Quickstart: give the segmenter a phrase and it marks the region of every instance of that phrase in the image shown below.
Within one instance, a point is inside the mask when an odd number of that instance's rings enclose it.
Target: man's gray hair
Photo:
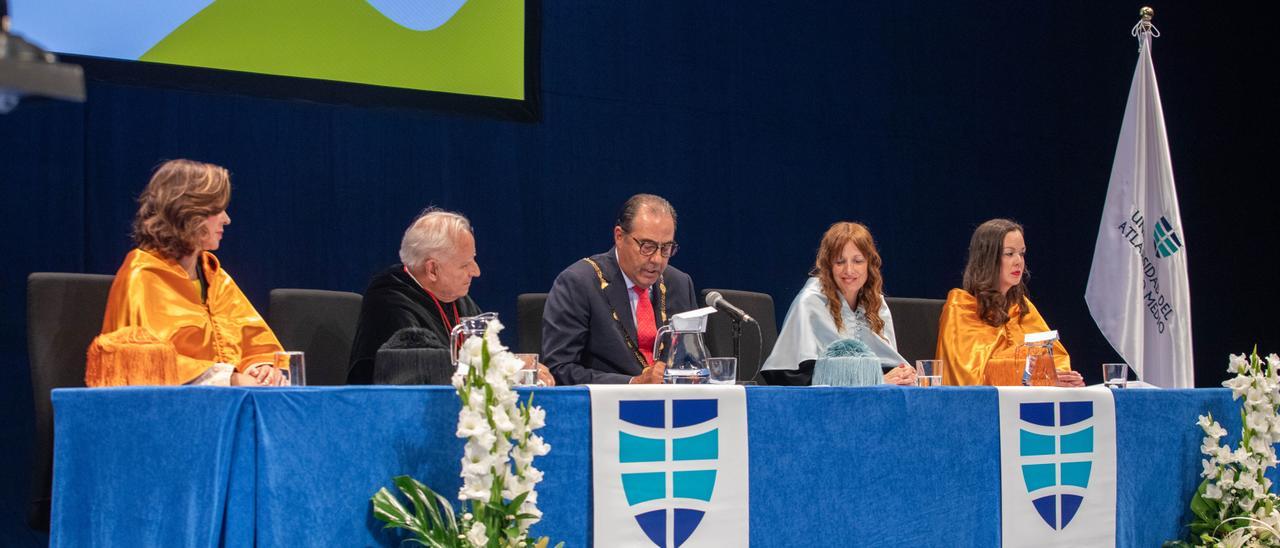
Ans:
[[[473,233],[472,227],[468,219],[459,213],[444,210],[432,207],[423,211],[405,231],[399,253],[402,264],[411,269],[423,263],[430,258],[437,257],[454,245],[455,239],[461,232]]]

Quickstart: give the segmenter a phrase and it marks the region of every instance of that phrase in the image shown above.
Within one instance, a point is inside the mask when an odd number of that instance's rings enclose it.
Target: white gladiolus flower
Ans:
[[[1252,379],[1242,376],[1237,376],[1223,382],[1222,385],[1232,390],[1233,394],[1233,399],[1238,399],[1252,384]]]
[[[511,456],[512,460],[518,469],[522,469],[529,466],[532,463],[534,456],[526,447],[520,447],[518,446],[512,449]]]
[[[500,322],[491,319],[483,335],[465,338],[459,350],[459,361],[464,365],[450,378],[462,399],[456,436],[466,439],[460,475],[464,481],[458,496],[462,501],[472,501],[470,507],[474,514],[465,513],[459,534],[471,545],[482,546],[492,541],[503,546],[523,546],[528,539],[527,528],[539,519],[521,519],[513,529],[506,526],[487,531],[483,523],[492,519],[492,509],[479,505],[490,502],[495,485],[501,486],[499,504],[523,495],[527,496],[519,512],[541,517],[541,512],[536,508],[537,494],[533,486],[542,479],[542,472],[531,466],[535,457],[549,453],[550,446],[530,432],[545,425],[545,410],[523,404],[512,386],[524,363],[508,351],[497,336],[503,327]]]
[[[550,451],[551,447],[550,445],[545,443],[541,437],[537,435],[530,435],[527,445],[529,451],[535,455],[540,456],[546,455]]]
[[[491,320],[484,334],[484,338],[488,345],[491,353],[496,354],[506,350],[506,347],[502,345],[497,335],[504,327],[501,322],[496,319]]]
[[[1209,499],[1220,499],[1222,496],[1222,492],[1220,487],[1215,483],[1211,483],[1207,484],[1203,497]]]
[[[505,434],[511,432],[515,427],[506,410],[501,406],[496,405],[489,408],[489,413],[493,420],[494,425],[496,429]]]
[[[464,456],[462,462],[463,465],[462,476],[477,476],[490,473],[496,462],[494,456],[487,450],[473,443],[468,442],[464,449]]]
[[[486,406],[485,395],[484,390],[478,387],[470,391],[466,403],[466,407],[482,413]]]
[[[528,513],[540,517],[544,514],[536,506],[537,499],[536,498],[536,491],[531,491],[529,496],[522,505],[520,509],[522,513]]]
[[[533,407],[529,409],[529,416],[528,425],[530,430],[534,430],[542,428],[545,424],[546,412],[540,407]]]
[[[524,471],[524,478],[532,484],[540,483],[544,477],[542,471],[529,465]]]
[[[491,477],[483,477],[481,478],[464,478],[464,483],[460,490],[459,497],[460,500],[473,500],[481,502],[488,502],[490,498],[490,494],[492,487],[492,481],[485,482],[485,478],[491,480]]]
[[[1270,426],[1270,422],[1267,416],[1257,413],[1248,413],[1245,418],[1245,425],[1259,434],[1266,434]],[[1263,440],[1264,442],[1270,440]]]
[[[486,527],[483,523],[475,522],[467,533],[467,540],[474,546],[483,546],[487,545],[489,540],[487,534]]]
[[[1217,465],[1213,461],[1205,458],[1202,462],[1203,471],[1202,469],[1201,477],[1208,478],[1212,477],[1216,475],[1218,470]]]
[[[1243,353],[1238,355],[1229,355],[1228,372],[1238,374],[1245,372],[1248,368],[1248,364]]]
[[[487,430],[481,432],[474,436],[470,436],[468,444],[473,443],[477,445],[486,452],[492,453],[497,441],[497,437],[491,430]]]
[[[522,494],[533,489],[533,483],[522,478],[513,476],[510,481],[504,484],[503,493],[503,497],[509,500],[513,499]]]
[[[460,412],[456,436],[460,438],[468,438],[482,435],[491,431],[487,419],[480,413],[469,407],[463,407]]]
[[[501,370],[495,367],[491,367],[484,375],[484,380],[493,390],[495,394],[511,391],[511,380],[502,374]]]

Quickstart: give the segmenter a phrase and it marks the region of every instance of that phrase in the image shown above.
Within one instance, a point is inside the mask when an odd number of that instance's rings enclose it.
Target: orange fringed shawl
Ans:
[[[149,384],[179,384],[177,369],[177,355],[172,344],[158,339],[144,328],[135,326],[122,328],[96,337],[88,350],[85,378],[86,385],[92,387]]]
[[[176,371],[173,376],[135,373],[90,379],[86,374],[86,383],[97,382],[121,384],[178,384],[193,381],[216,362],[229,363],[242,372],[250,365],[263,362],[270,363],[274,352],[283,350],[276,337],[213,254],[204,252],[200,258],[200,265],[208,282],[207,301],[202,304],[199,284],[189,278],[182,266],[175,261],[141,249],[135,249],[127,255],[112,284],[101,333],[108,334],[124,328],[135,327],[144,329],[158,340],[170,343],[176,353]],[[95,364],[92,353],[86,371],[104,371],[101,363]]]
[[[1022,345],[1025,334],[1048,331],[1049,326],[1029,299],[1027,313],[1019,318],[1019,304],[1009,307],[1009,321],[1004,325],[996,328],[979,319],[977,298],[962,289],[954,289],[949,292],[940,320],[936,356],[945,361],[944,384],[952,385],[1010,384],[1007,379],[1019,377],[1022,369],[1015,361],[1016,349]],[[1070,371],[1070,358],[1062,344],[1056,341],[1053,346],[1055,368],[1060,371]]]

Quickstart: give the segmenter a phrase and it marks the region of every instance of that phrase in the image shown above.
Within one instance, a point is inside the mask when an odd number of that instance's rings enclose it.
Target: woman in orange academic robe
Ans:
[[[89,351],[85,382],[90,386],[141,384],[278,385],[284,383],[281,371],[273,365],[273,354],[283,348],[265,322],[211,252],[218,249],[224,228],[230,221],[227,211],[231,189],[227,170],[219,166],[187,160],[172,160],[160,165],[139,199],[140,207],[133,223],[133,237],[138,247],[127,255],[111,287],[101,335]]]
[[[999,385],[1020,384],[1023,368],[1015,355],[1026,334],[1049,331],[1047,323],[1028,298],[1024,277],[1026,248],[1022,226],[1005,219],[993,219],[978,226],[971,239],[968,259],[963,278],[963,289],[954,289],[949,292],[940,320],[936,357],[944,362],[944,383],[950,385]],[[1056,384],[1060,386],[1084,386],[1082,377],[1071,369],[1069,356],[1061,343],[1054,341],[1053,348]]]

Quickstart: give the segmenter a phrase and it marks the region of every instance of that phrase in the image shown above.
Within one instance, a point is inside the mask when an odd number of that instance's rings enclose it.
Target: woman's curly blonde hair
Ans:
[[[184,159],[166,161],[157,168],[148,184],[138,199],[139,208],[133,222],[132,237],[138,247],[176,260],[201,250],[196,249],[206,230],[203,225],[206,218],[225,211],[230,201],[231,188],[228,171],[221,166]]]

